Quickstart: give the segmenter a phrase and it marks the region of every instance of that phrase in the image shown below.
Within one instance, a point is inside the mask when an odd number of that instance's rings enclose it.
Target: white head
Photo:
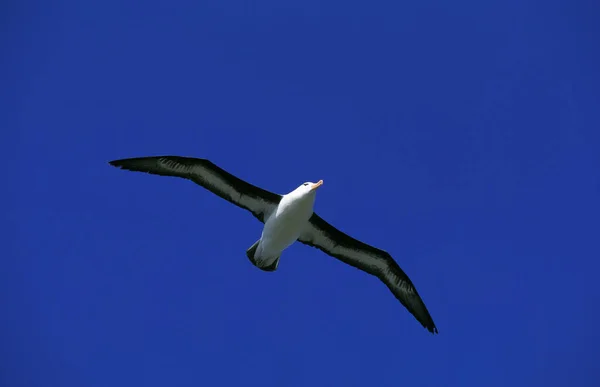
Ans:
[[[312,195],[316,194],[316,189],[322,185],[324,180],[320,180],[316,183],[310,182],[306,182],[302,184],[292,192],[295,196],[303,196]]]

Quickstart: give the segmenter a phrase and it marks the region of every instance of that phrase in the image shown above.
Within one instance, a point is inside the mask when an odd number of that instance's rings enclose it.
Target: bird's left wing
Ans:
[[[176,156],[152,156],[123,159],[110,161],[109,165],[132,171],[137,171],[166,176],[173,176],[188,179],[198,184],[224,199],[236,205],[249,211],[263,223],[266,218],[277,206],[281,199],[281,195],[270,192],[240,179],[224,170],[208,160],[195,158]]]
[[[378,277],[391,291],[395,296],[422,325],[432,333],[438,333],[437,329],[425,305],[412,282],[395,261],[388,253],[353,238],[332,226],[314,212],[308,225],[298,239],[302,243],[319,249],[345,263]]]

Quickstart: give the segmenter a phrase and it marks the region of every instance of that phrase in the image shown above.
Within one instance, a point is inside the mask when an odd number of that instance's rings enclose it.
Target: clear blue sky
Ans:
[[[1,278],[0,385],[7,386],[464,386],[598,386],[600,231],[600,64],[598,7],[595,1],[410,1],[347,2],[317,1],[109,1],[67,1],[7,2],[1,12],[3,172],[6,222]],[[244,251],[259,237],[262,225],[249,214],[186,180],[121,171],[107,165],[110,159],[165,154],[206,157],[244,180],[282,194],[307,180],[326,182],[317,195],[316,212],[343,231],[390,252],[415,283],[441,333],[429,335],[378,280],[299,243],[287,250],[276,273],[265,273],[250,265]]]

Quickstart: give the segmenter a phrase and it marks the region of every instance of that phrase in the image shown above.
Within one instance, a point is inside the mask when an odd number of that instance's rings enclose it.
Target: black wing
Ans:
[[[154,156],[123,159],[111,161],[108,164],[127,170],[144,172],[157,175],[181,177],[192,181],[230,202],[249,211],[262,222],[277,206],[282,196],[250,184],[238,178],[205,159],[174,156]]]
[[[314,212],[307,228],[298,239],[302,243],[319,249],[345,263],[378,277],[391,291],[395,296],[424,327],[433,333],[439,333],[427,309],[412,282],[390,255],[386,252],[357,240],[333,227]]]

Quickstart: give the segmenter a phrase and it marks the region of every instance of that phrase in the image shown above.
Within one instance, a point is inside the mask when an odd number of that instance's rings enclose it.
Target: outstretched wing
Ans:
[[[328,223],[314,212],[307,228],[298,239],[301,243],[317,248],[349,265],[353,266],[377,277],[388,287],[395,296],[422,325],[432,333],[439,333],[426,307],[412,282],[390,255],[389,253],[359,241],[340,231]]]
[[[224,199],[250,212],[263,223],[266,218],[277,206],[282,196],[255,186],[238,178],[205,159],[174,156],[153,156],[151,157],[143,157],[123,159],[110,161],[109,164],[126,170],[144,172],[158,175],[179,177],[191,180]]]

